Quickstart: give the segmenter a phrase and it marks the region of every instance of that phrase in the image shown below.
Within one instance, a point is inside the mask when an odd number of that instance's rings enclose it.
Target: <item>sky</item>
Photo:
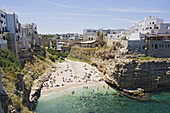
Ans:
[[[165,22],[170,22],[170,10],[169,3],[170,5],[170,0],[0,0],[0,9],[5,9],[9,13],[15,12],[19,16],[19,20],[22,24],[29,23],[36,23],[38,27],[38,32],[44,34],[68,33],[82,33],[83,29],[92,28],[99,29],[97,28],[110,29],[114,29],[125,28],[129,27],[133,25],[133,23],[138,22],[142,20],[148,16],[156,16],[165,20]]]

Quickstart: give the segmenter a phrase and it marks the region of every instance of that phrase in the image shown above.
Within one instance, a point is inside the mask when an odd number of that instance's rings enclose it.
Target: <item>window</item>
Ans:
[[[1,17],[3,17],[3,14],[1,14]]]
[[[165,44],[165,48],[167,48],[167,44]]]
[[[6,38],[7,37],[3,36],[3,40],[6,40]]]
[[[2,28],[2,32],[5,32],[5,28],[3,26]]]
[[[149,28],[152,29],[152,27]]]
[[[155,49],[158,49],[158,44],[155,44]]]
[[[156,27],[156,29],[159,29],[159,27]]]
[[[154,24],[154,22],[151,23]]]
[[[159,48],[161,48],[161,44],[159,44]]]
[[[163,49],[163,45],[162,43],[162,47]]]
[[[153,45],[152,43],[152,47],[153,49]]]

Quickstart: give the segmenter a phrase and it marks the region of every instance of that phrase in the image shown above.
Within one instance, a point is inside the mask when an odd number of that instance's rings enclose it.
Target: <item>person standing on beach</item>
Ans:
[[[63,82],[65,82],[64,79],[64,77],[62,78]]]

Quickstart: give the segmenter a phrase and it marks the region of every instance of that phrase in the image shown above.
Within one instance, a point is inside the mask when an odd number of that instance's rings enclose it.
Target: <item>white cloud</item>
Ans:
[[[138,21],[136,20],[129,19],[123,18],[110,18],[111,20],[122,21],[132,23],[136,23]]]
[[[71,8],[75,9],[76,8],[80,8],[78,6],[74,6],[70,5],[62,4],[50,1],[51,0],[45,0],[46,3],[59,7],[66,8]]]
[[[114,15],[109,15],[109,14],[94,14],[94,13],[75,13],[73,14],[73,13],[68,13],[68,14],[61,14],[61,15],[66,15],[66,16],[94,16],[94,17],[110,17]],[[59,15],[60,15],[60,14]]]
[[[83,18],[71,17],[61,17],[49,16],[50,17],[42,18],[44,17],[38,18],[36,19],[45,20],[51,20],[49,19],[53,20],[57,20],[59,19],[62,20],[60,19],[67,20],[89,20],[87,18]]]
[[[144,8],[146,9],[131,8],[109,8],[108,6],[105,8],[86,8],[81,6],[71,5],[62,4],[54,2],[53,2],[50,0],[45,0],[47,4],[48,3],[52,5],[54,5],[58,7],[67,8],[78,9],[87,10],[102,11],[116,12],[129,13],[170,13],[170,11],[165,11],[161,10],[154,8],[156,9],[148,9]]]
[[[147,9],[143,10],[145,9],[130,8],[114,8],[116,9],[112,8],[93,8],[89,10],[103,11],[107,11],[116,12],[129,13],[127,12],[132,13],[170,13],[170,12],[161,10],[153,9],[149,9],[145,10]]]

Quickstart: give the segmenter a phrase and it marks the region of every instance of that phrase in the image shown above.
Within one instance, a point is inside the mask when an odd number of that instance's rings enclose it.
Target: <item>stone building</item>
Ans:
[[[22,39],[21,39],[25,45],[23,47],[27,49],[28,49],[36,45],[39,46],[41,45],[40,35],[39,37],[37,30],[37,25],[34,23],[30,23],[32,24],[26,24],[22,25],[22,30],[21,35],[22,33]]]
[[[69,53],[71,49],[71,47],[69,46],[62,46],[61,48],[61,52],[65,53]]]
[[[6,12],[4,10],[0,10],[0,48],[7,49],[7,39],[6,35],[7,31],[7,23],[6,20],[7,22],[6,17]]]
[[[139,52],[143,54],[145,54],[149,56],[160,57],[170,57],[170,34],[159,34],[155,35],[147,35],[142,39],[144,40],[135,41],[137,40],[121,40],[121,42],[123,46],[131,51],[134,51]],[[112,46],[111,43],[110,46]]]
[[[161,57],[170,57],[170,34],[165,34],[167,35],[163,34],[158,34],[160,35],[149,35],[145,37],[145,41],[147,44],[147,49],[146,54],[150,56]]]
[[[20,30],[21,32],[21,24],[19,23],[18,16],[14,13],[12,14],[7,14],[7,30],[9,31],[7,45],[8,45],[8,49],[12,50],[16,55],[18,58],[18,42],[21,37]]]
[[[83,32],[83,40],[95,40],[99,37],[97,37],[97,31],[99,30],[93,29],[84,29]]]
[[[61,40],[79,40],[81,35],[77,33],[68,33],[66,34],[61,34],[60,37]]]

